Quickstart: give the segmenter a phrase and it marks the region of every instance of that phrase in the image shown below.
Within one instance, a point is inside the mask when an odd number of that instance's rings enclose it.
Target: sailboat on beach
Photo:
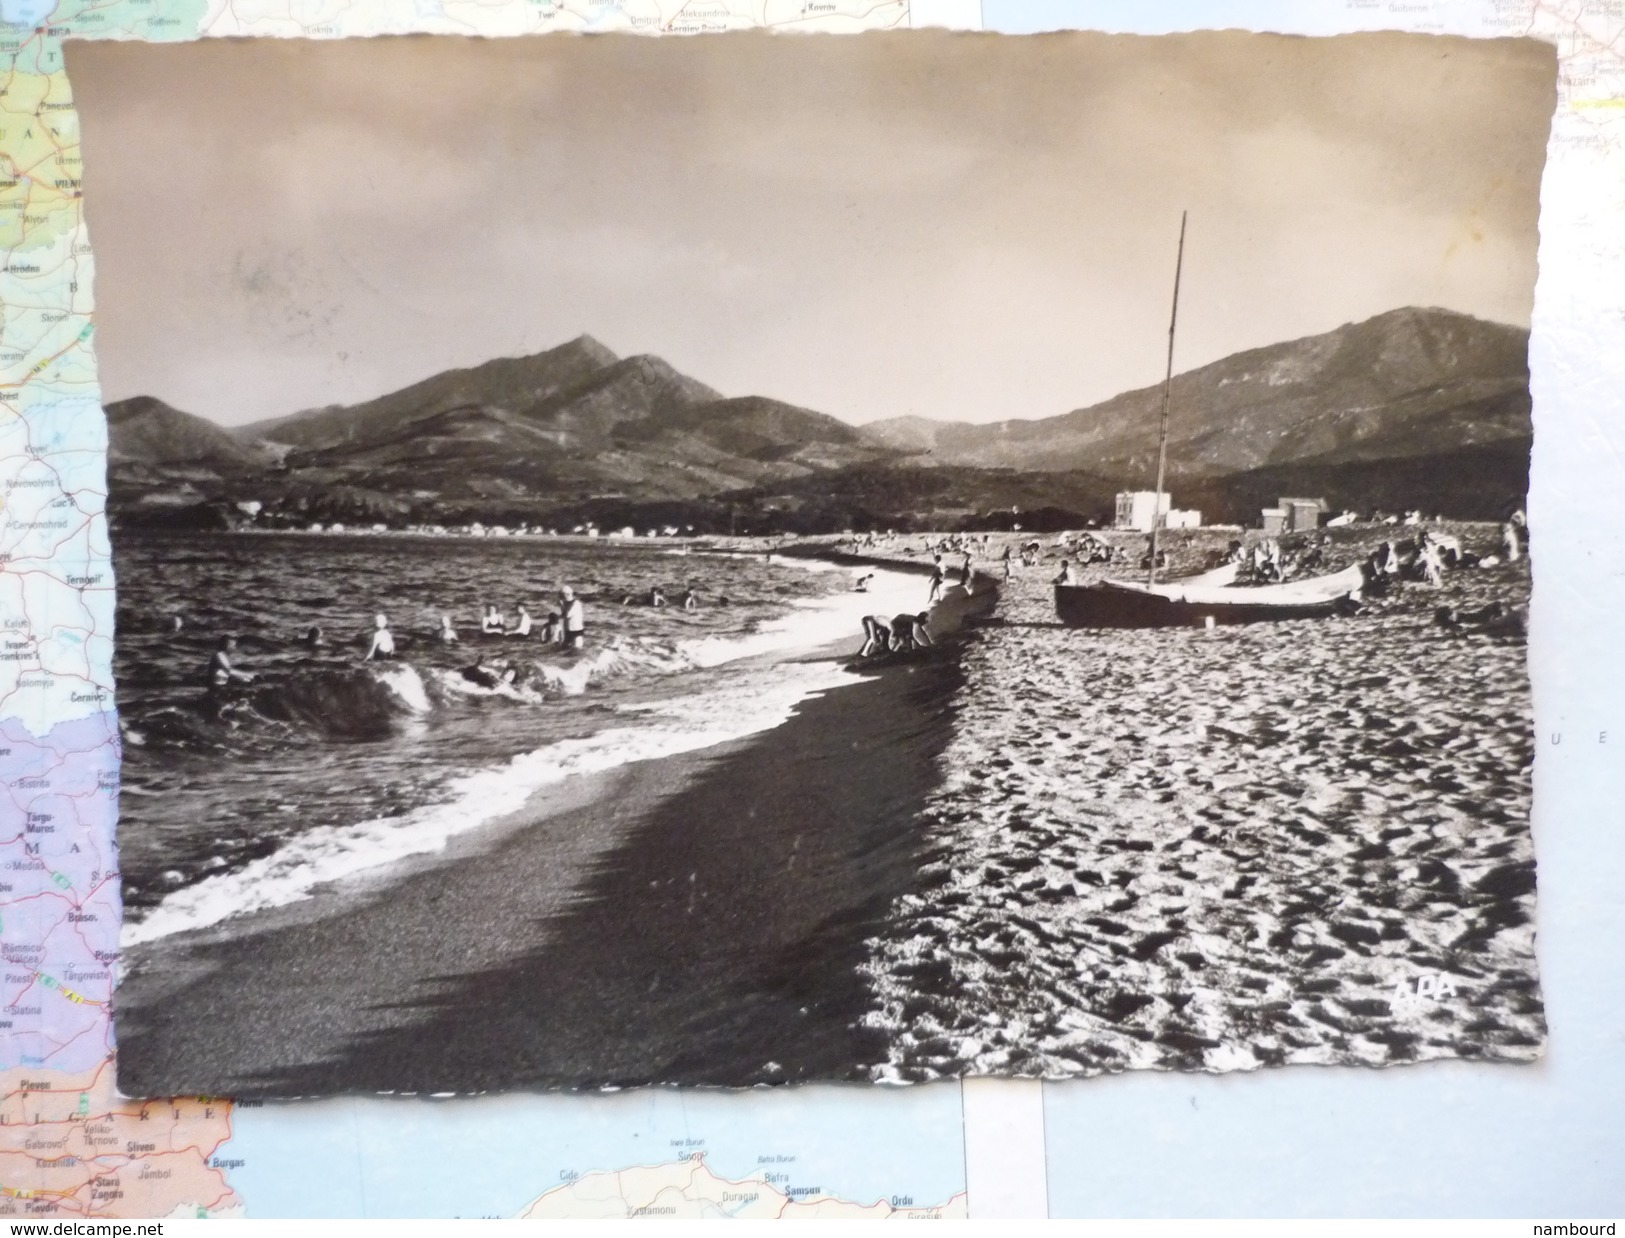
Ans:
[[[1236,586],[1236,565],[1227,565],[1201,575],[1157,583],[1158,537],[1162,519],[1159,500],[1153,510],[1149,555],[1149,574],[1145,583],[1111,580],[1088,584],[1055,584],[1055,601],[1058,618],[1069,627],[1122,628],[1201,626],[1329,616],[1344,608],[1364,584],[1364,570],[1359,564],[1329,575],[1270,585]],[[1187,216],[1182,212],[1162,406],[1155,495],[1164,493],[1175,331]]]

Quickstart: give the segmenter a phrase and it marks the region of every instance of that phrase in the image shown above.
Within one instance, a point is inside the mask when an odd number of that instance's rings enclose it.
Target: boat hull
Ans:
[[[1209,623],[1227,625],[1333,616],[1345,603],[1344,596],[1289,601],[1198,601],[1118,587],[1106,582],[1092,585],[1055,585],[1055,602],[1058,619],[1067,626],[1085,628],[1205,627]]]

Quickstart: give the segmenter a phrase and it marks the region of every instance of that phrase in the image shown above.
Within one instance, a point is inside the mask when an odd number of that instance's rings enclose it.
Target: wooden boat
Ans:
[[[1055,585],[1057,616],[1068,626],[1094,628],[1129,628],[1199,626],[1327,617],[1343,609],[1364,584],[1363,569],[1357,565],[1333,574],[1298,581],[1252,587],[1233,585],[1234,567],[1199,576],[1157,584],[1108,580],[1090,585]]]
[[[1330,575],[1272,585],[1235,586],[1236,565],[1229,565],[1201,575],[1157,584],[1156,571],[1161,514],[1159,501],[1154,507],[1150,537],[1148,578],[1144,584],[1113,580],[1084,585],[1055,584],[1055,602],[1058,618],[1068,626],[1094,628],[1133,628],[1197,626],[1326,617],[1346,608],[1364,584],[1364,570],[1358,565]],[[1168,341],[1155,495],[1164,494],[1174,345],[1186,223],[1182,214]]]

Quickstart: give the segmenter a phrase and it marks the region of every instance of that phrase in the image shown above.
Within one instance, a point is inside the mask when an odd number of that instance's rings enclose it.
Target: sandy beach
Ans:
[[[767,1084],[819,1079],[918,1081],[972,1072],[1063,1076],[1142,1068],[1226,1070],[1292,1063],[1392,1063],[1461,1056],[1525,1061],[1539,1054],[1545,1032],[1534,959],[1530,698],[1521,638],[1438,625],[1434,610],[1527,600],[1528,561],[1449,573],[1442,589],[1409,582],[1356,616],[1203,630],[1079,631],[1056,623],[1050,583],[1063,551],[1005,579],[996,560],[980,562],[974,598],[958,587],[933,612],[938,648],[868,662],[869,678],[805,699],[786,723],[746,739],[568,780],[444,849],[321,891],[317,897],[137,948],[118,998],[123,1090],[189,1090],[275,1097],[348,1091],[474,1092],[514,1087]],[[929,570],[914,543],[856,555],[824,542],[798,552]],[[1199,569],[1227,535],[1210,531],[1174,539],[1171,575]],[[1338,530],[1335,565],[1361,557],[1387,529]],[[1491,526],[1452,526],[1470,548],[1488,550]],[[801,658],[851,659],[854,639]]]
[[[867,964],[876,1005],[867,1020],[891,1045],[874,1077],[902,1081],[979,1071],[1064,1076],[1144,1067],[1221,1070],[1289,1063],[1360,1062],[1376,1065],[1457,1056],[1521,1060],[1537,1056],[1545,1034],[1534,953],[1531,809],[1532,708],[1522,640],[1437,626],[1435,607],[1527,602],[1528,561],[1448,574],[1441,590],[1410,582],[1357,617],[1202,630],[1080,631],[1056,625],[1050,586],[1060,551],[1005,584],[999,617],[970,643],[942,780],[927,809],[928,891],[900,899]],[[1172,575],[1198,570],[1225,534],[1175,536]],[[1381,527],[1336,531],[1339,567],[1395,531]],[[1495,550],[1494,527],[1450,526],[1470,549]]]

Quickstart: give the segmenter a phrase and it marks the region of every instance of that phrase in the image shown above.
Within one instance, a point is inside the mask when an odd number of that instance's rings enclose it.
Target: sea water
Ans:
[[[126,913],[125,944],[134,945],[307,897],[321,885],[441,848],[450,837],[518,810],[528,798],[571,777],[714,745],[776,726],[806,697],[855,679],[843,659],[797,657],[843,637],[861,644],[860,617],[920,609],[926,589],[920,578],[881,571],[866,592],[854,591],[853,570],[804,559],[546,539],[494,539],[288,534],[126,534],[114,547],[120,611],[115,668],[124,744],[119,832]],[[572,652],[542,641],[542,622],[568,584],[586,604],[586,649]],[[207,690],[207,666],[219,636],[238,637],[234,665],[256,677],[221,694]],[[536,625],[530,638],[481,636],[478,618],[490,601],[514,624],[517,603],[527,604]],[[387,614],[398,647],[395,661],[364,663],[375,613]],[[462,672],[480,659],[500,659],[516,671],[513,682],[489,687]],[[450,614],[461,639],[447,646],[436,638],[443,614]],[[658,585],[671,603],[658,609],[646,601]],[[322,646],[303,643],[311,626],[323,629]],[[678,605],[687,587],[699,597],[693,611]]]

